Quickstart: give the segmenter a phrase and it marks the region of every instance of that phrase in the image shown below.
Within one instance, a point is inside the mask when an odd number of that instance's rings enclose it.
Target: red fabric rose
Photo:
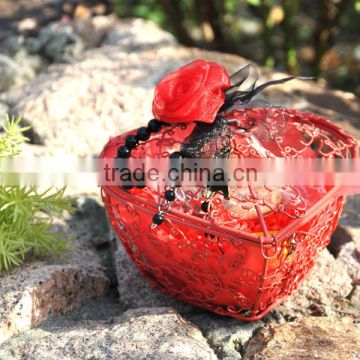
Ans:
[[[225,98],[224,90],[231,86],[230,78],[224,67],[214,62],[209,62],[200,59],[192,62],[168,74],[160,81],[156,87],[153,103],[153,114],[156,119],[171,123],[199,121],[208,123],[212,123],[215,119],[217,113],[224,102]]]

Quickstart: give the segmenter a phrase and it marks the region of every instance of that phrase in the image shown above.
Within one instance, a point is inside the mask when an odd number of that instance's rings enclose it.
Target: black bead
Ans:
[[[181,158],[181,153],[179,152],[174,152],[170,154],[169,157],[171,159],[177,159]]]
[[[169,201],[174,201],[176,197],[175,192],[172,190],[167,190],[165,193],[165,199]]]
[[[141,127],[137,130],[136,139],[140,141],[145,141],[149,139],[150,137],[150,131],[145,127]]]
[[[124,146],[120,146],[117,151],[117,157],[120,158],[129,158],[131,154],[131,152],[129,148],[127,146],[123,145]]]
[[[138,142],[135,135],[128,135],[126,138],[125,142],[126,146],[130,149],[135,149],[138,144]]]
[[[129,190],[133,188],[133,185],[122,185],[122,188],[126,190]]]
[[[204,212],[208,212],[209,207],[209,203],[205,201],[205,203],[204,201],[201,205],[201,210]]]
[[[161,122],[155,119],[153,119],[148,122],[148,127],[149,131],[154,133],[158,132],[161,128]]]
[[[160,214],[155,214],[153,217],[153,223],[157,225],[161,225],[164,221],[164,219],[162,215]]]

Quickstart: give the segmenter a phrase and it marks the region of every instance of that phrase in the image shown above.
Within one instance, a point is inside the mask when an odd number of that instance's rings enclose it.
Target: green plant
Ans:
[[[11,118],[6,114],[5,121],[3,127],[4,131],[2,137],[0,133],[0,158],[11,157],[16,155],[20,153],[20,145],[28,139],[22,134],[26,131],[31,127],[20,127],[19,125],[21,120],[21,116],[17,117],[12,116]]]
[[[25,261],[25,259],[32,256],[59,255],[69,248],[67,240],[51,230],[53,219],[55,215],[62,215],[64,211],[72,211],[72,200],[64,198],[64,189],[50,193],[51,189],[40,193],[33,187],[9,186],[0,186],[0,272],[8,270],[14,266],[18,266]],[[27,140],[23,135],[24,131],[28,130],[28,127],[19,127],[20,117],[14,118],[6,117],[3,134],[0,134],[0,158],[11,157],[20,153],[20,145]]]

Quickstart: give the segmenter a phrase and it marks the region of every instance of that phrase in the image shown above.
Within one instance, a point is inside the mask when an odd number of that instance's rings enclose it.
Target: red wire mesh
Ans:
[[[177,199],[165,217],[165,222],[160,226],[152,227],[152,216],[157,213],[161,189],[150,188],[125,190],[117,186],[102,186],[102,197],[111,223],[126,251],[142,274],[148,279],[151,285],[173,297],[224,315],[228,315],[245,320],[256,320],[261,318],[293,292],[312,267],[318,251],[327,246],[341,214],[344,198],[335,187],[320,189],[313,187],[280,187],[253,189],[250,185],[245,188],[230,190],[231,205],[220,193],[213,196],[209,214],[199,212],[201,189],[177,190]],[[313,114],[275,108],[242,110],[232,115],[233,136],[231,157],[304,157],[345,158],[358,156],[357,142],[339,127],[322,117]],[[193,129],[194,123],[173,125],[164,128],[134,150],[131,156],[136,158],[153,157],[168,157],[171,152],[180,150],[180,146]],[[118,147],[124,144],[128,132],[109,141],[100,156],[104,158],[114,158]],[[240,124],[263,119],[263,125],[256,130],[237,134]],[[254,134],[261,140],[267,152],[262,152],[254,146]],[[302,133],[301,141],[294,141],[294,134]],[[270,136],[274,124],[276,124],[276,136]],[[286,195],[286,206],[282,194]],[[240,190],[242,196],[237,196]]]

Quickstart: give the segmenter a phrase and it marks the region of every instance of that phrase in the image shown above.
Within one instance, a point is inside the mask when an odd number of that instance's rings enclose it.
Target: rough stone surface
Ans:
[[[355,286],[351,294],[350,299],[350,303],[349,307],[350,313],[354,314],[354,315],[359,321],[360,317],[360,286],[358,285],[356,286]]]
[[[172,45],[176,44],[176,40],[171,34],[164,31],[158,26],[151,22],[147,22],[140,19],[135,19],[133,20],[120,20],[107,34],[103,43],[105,45],[110,45],[121,46],[121,50],[129,52],[139,51]]]
[[[95,239],[100,236],[97,228],[89,228],[89,218],[94,224],[102,222],[99,216],[99,209],[95,210],[94,200],[88,199],[78,200],[78,209],[75,214],[64,220],[57,219],[54,226],[54,230],[71,239],[71,252],[64,258],[54,259],[50,258],[45,261],[32,262],[3,275],[0,279],[0,343],[15,333],[26,330],[43,322],[51,313],[62,313],[70,310],[80,305],[83,300],[104,295],[109,290],[110,282],[108,271],[103,265],[102,258],[93,250],[92,233]],[[92,215],[89,211],[89,217],[85,217],[81,209],[93,207]],[[105,218],[103,218],[103,237],[108,238]]]
[[[249,61],[237,56],[181,47],[173,43],[172,36],[148,22],[136,19],[121,23],[108,33],[104,45],[99,48],[88,50],[81,59],[72,64],[50,66],[47,72],[43,73],[20,91],[14,91],[1,95],[0,99],[11,104],[13,113],[21,113],[33,127],[38,136],[39,141],[50,147],[61,147],[74,154],[98,153],[108,138],[130,129],[146,124],[151,117],[151,106],[154,86],[166,73],[198,57],[220,62],[225,65],[231,74]],[[272,90],[264,98],[274,103],[317,112],[340,122],[344,128],[356,135],[360,134],[357,122],[360,111],[360,103],[350,94],[327,90],[312,83],[297,80]],[[260,69],[262,81],[283,76],[285,74],[275,74],[269,70]]]
[[[167,71],[182,64],[177,58],[186,56],[188,51],[180,47],[178,55],[174,48],[168,49],[164,48],[150,51],[142,57],[137,53],[129,54],[127,49],[129,37],[125,36],[124,40],[125,44],[123,49],[122,45],[113,40],[116,44],[102,47],[98,49],[89,50],[82,60],[70,65],[55,65],[50,67],[46,73],[40,74],[34,83],[28,85],[22,90],[3,95],[12,105],[12,112],[19,114],[24,114],[24,118],[33,126],[34,132],[38,134],[39,141],[48,146],[65,149],[74,154],[81,154],[98,153],[108,139],[110,135],[114,135],[147,122],[151,116],[151,104],[154,85]],[[169,38],[168,34],[158,30],[152,40],[161,43],[163,37]],[[164,52],[162,61],[154,52]],[[150,34],[139,33],[146,37],[144,44]],[[135,31],[139,21],[134,21]]]
[[[339,262],[339,266],[345,268],[347,272],[350,276],[354,285],[360,285],[360,252],[356,248],[355,242],[349,242],[342,247],[337,258],[337,262]]]
[[[12,35],[8,37],[5,40],[0,43],[0,47],[1,53],[2,53],[9,56],[13,56],[24,47],[25,41],[25,37],[21,35]]]
[[[292,323],[282,324],[271,324],[260,330],[257,334],[248,344],[244,358],[244,360],[303,360],[307,359],[330,360],[346,359],[347,360],[355,360],[360,358],[360,348],[359,344],[360,332],[359,326],[352,323],[352,320],[345,318],[338,320],[314,317],[310,317],[301,319]]]
[[[0,359],[62,359],[67,360],[100,359],[109,360],[113,359],[140,360],[150,359],[157,360],[179,359],[216,360],[216,356],[199,330],[193,325],[185,320],[173,310],[168,308],[129,310],[121,316],[115,318],[110,322],[85,322],[66,329],[38,329],[13,339],[4,344],[0,352]]]
[[[84,42],[75,31],[73,23],[64,23],[60,21],[55,21],[42,28],[39,33],[32,36],[16,35],[9,36],[7,39],[0,43],[0,52],[14,58],[19,53],[25,52],[27,55],[32,54],[40,54],[50,61],[61,62],[71,62],[83,52],[85,48],[85,44]],[[87,30],[89,35],[94,35],[94,31],[90,34],[88,28]]]
[[[116,22],[116,18],[112,16],[94,16],[96,17],[89,16],[84,17],[84,18],[74,21],[73,27],[75,31],[82,39],[88,47],[92,47],[101,45],[105,37],[110,31],[114,31],[113,29]]]
[[[51,23],[40,30],[38,38],[40,48],[42,48],[45,54],[51,61],[56,62],[73,62],[75,58],[82,54],[85,48],[85,44],[77,34],[76,34],[71,26],[58,23]]]
[[[4,117],[8,112],[9,110],[9,106],[8,108],[7,104],[3,103],[0,102],[0,119],[3,119]]]
[[[108,244],[109,229],[108,227],[106,214],[103,206],[99,204],[99,199],[88,197],[81,197],[77,199],[75,216],[71,217],[68,221],[71,228],[77,235],[80,241],[85,244],[89,244],[97,247]]]
[[[350,233],[346,228],[340,225],[338,225],[335,230],[331,238],[331,241],[327,248],[332,255],[333,255],[336,259],[339,254],[341,250],[342,247],[346,244],[353,241],[352,235]]]
[[[320,253],[316,262],[307,279],[302,283],[297,291],[284,303],[278,307],[275,311],[280,313],[286,318],[290,319],[306,315],[319,315],[328,316],[339,315],[336,311],[343,301],[352,291],[352,281],[344,266],[340,266],[336,259],[329,253],[327,249],[323,249]]]
[[[360,251],[360,194],[357,195],[349,196],[345,204],[342,215],[340,221],[340,225],[345,232],[349,235],[351,239],[355,242],[357,250]]]
[[[0,91],[3,91],[8,89],[12,86],[14,82],[14,78],[16,77],[16,65],[14,61],[9,57],[5,55],[0,55]]]
[[[33,34],[33,36],[15,35],[10,36],[0,43],[0,92],[20,87],[26,84],[36,77],[39,72],[45,68],[48,64],[53,62],[68,63],[72,62],[83,53],[86,46],[84,42],[77,32],[85,33],[90,42],[87,46],[95,46],[94,41],[98,41],[97,46],[111,26],[110,17],[96,17],[89,19],[89,23],[72,21],[70,22],[57,21],[49,24],[41,29],[38,34]]]
[[[355,227],[360,228],[360,194],[356,194],[348,197],[343,210],[342,216],[340,220],[340,224],[344,226],[350,225]]]
[[[196,312],[195,308],[185,303],[177,301],[163,294],[157,290],[152,288],[144,277],[138,271],[130,258],[129,258],[117,237],[114,241],[114,251],[115,267],[118,286],[119,298],[120,302],[129,308],[154,307],[172,307],[182,313]]]
[[[62,312],[70,310],[77,306],[84,300],[92,297],[104,295],[108,291],[109,285],[109,280],[100,264],[96,264],[93,254],[89,253],[82,253],[86,258],[76,264],[62,265],[49,265],[42,262],[30,264],[15,270],[1,279],[0,300],[0,343],[15,333],[26,330],[41,323],[53,312]]]
[[[40,57],[35,55],[29,55],[21,50],[13,57],[8,56],[0,53],[0,92],[5,91],[11,88],[16,88],[20,87],[36,77],[37,73],[42,66],[42,61]]]
[[[258,329],[264,325],[264,323],[260,321],[254,322],[245,322],[229,317],[225,317],[210,313],[205,313],[203,314],[198,314],[186,316],[190,321],[197,325],[207,339],[212,348],[220,359],[225,360],[231,360],[242,359],[241,354],[243,353],[248,341]]]

